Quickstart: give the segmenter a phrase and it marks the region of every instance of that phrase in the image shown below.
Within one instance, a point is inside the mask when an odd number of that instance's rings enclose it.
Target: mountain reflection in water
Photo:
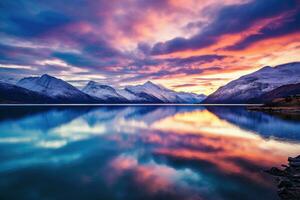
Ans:
[[[272,178],[262,172],[262,170],[285,163],[288,156],[296,156],[300,151],[300,122],[282,119],[258,112],[249,112],[244,108],[228,107],[162,106],[122,106],[118,107],[89,107],[31,108],[27,107],[11,108],[0,108],[0,199],[160,199],[203,199],[207,200],[230,199],[278,199]]]

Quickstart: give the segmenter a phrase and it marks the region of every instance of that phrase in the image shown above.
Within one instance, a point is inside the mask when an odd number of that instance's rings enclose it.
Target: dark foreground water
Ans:
[[[174,200],[178,199],[227,200],[260,200],[271,200],[278,199],[273,179],[261,171],[272,166],[279,166],[285,163],[288,156],[295,156],[300,153],[300,124],[297,120],[280,118],[257,112],[249,112],[245,109],[240,107],[211,107],[165,106],[161,107],[149,106],[121,107],[79,107],[40,108],[36,107],[0,108],[0,199],[14,200],[55,199],[101,199],[105,200],[116,199],[161,199]]]

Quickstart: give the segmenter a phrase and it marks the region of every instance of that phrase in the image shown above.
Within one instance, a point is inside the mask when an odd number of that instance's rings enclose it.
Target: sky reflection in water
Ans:
[[[61,108],[44,109],[40,108],[1,108],[0,121],[0,199],[7,199],[149,199],[233,199],[277,199],[276,190],[272,178],[261,171],[267,168],[285,163],[288,156],[294,156],[300,153],[300,122],[282,119],[257,112],[248,112],[244,108],[214,107],[203,108],[199,107],[178,107],[166,106],[160,107],[139,106],[135,107]]]

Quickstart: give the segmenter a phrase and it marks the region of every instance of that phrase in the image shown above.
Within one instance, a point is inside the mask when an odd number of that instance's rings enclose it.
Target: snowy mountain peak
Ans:
[[[148,100],[152,99],[153,100],[157,102],[172,103],[198,103],[202,101],[203,99],[202,97],[192,93],[188,93],[176,92],[170,89],[168,89],[163,86],[154,83],[150,81],[148,81],[142,85],[130,86],[126,87],[125,89],[133,94],[137,95],[135,96],[143,97]]]
[[[100,84],[94,81],[90,81],[86,84],[89,85],[95,85]]]
[[[30,77],[24,78],[18,81],[17,85],[24,88],[37,92],[47,95],[51,97],[64,98],[71,98],[76,99],[82,98],[80,99],[85,100],[89,98],[89,96],[85,94],[70,84],[60,79],[54,77],[47,74],[45,74],[40,77]]]
[[[257,71],[239,78],[230,82],[224,86],[220,87],[217,91],[210,95],[208,97],[205,101],[207,103],[251,103],[252,99],[259,97],[263,94],[281,86],[289,84],[294,84],[300,82],[300,62],[294,62],[296,63],[291,63],[280,65],[273,67],[264,67]]]
[[[146,82],[140,86],[147,87],[153,87],[151,88],[155,87],[153,88],[159,88],[158,85],[157,85],[150,81],[148,81]]]
[[[150,81],[148,81],[146,82],[141,86],[154,89],[163,90],[170,90],[168,89],[163,86],[159,84],[156,84]]]
[[[154,83],[149,80],[143,84],[149,84],[156,85]]]
[[[107,85],[103,85],[94,81],[89,81],[87,85],[82,89],[83,92],[91,96],[92,96],[105,100],[118,101],[123,102],[127,100],[122,96],[112,87]]]
[[[56,79],[56,78],[47,74],[43,74],[41,77],[41,79],[52,79],[50,78]]]
[[[62,80],[55,77],[51,76],[47,74],[43,74],[40,78],[39,76],[39,81],[40,83],[47,82],[55,83],[56,82],[61,82],[66,83],[66,82]]]
[[[39,85],[44,86],[46,88],[53,88],[66,87],[74,89],[76,87],[74,87],[66,82],[60,79],[54,77],[47,74],[45,74],[40,77],[36,79],[36,83]]]
[[[95,90],[100,89],[104,89],[108,90],[116,92],[115,91],[115,89],[113,87],[106,85],[101,84],[94,81],[89,81],[87,85],[83,88],[83,91],[92,89]]]
[[[157,86],[157,85],[150,81],[145,82],[143,85],[148,86]]]

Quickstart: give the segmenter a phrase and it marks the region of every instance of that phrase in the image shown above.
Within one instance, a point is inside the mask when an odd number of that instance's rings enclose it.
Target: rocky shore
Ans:
[[[274,176],[277,183],[279,197],[283,200],[299,200],[300,198],[300,155],[294,158],[290,157],[288,159],[288,165],[282,165],[282,169],[276,168],[278,167],[272,167],[271,169],[264,171],[273,176]]]

